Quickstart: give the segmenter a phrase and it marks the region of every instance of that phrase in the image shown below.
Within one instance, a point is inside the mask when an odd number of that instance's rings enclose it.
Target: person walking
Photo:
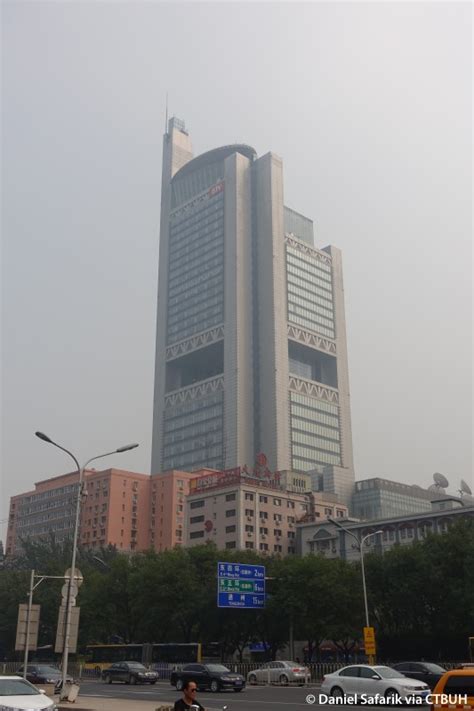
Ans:
[[[176,701],[174,705],[174,711],[186,711],[190,710],[195,711],[205,711],[204,707],[196,700],[197,686],[196,682],[189,680],[184,682],[183,691],[183,698]]]

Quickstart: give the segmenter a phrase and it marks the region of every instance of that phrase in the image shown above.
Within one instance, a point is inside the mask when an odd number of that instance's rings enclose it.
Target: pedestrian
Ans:
[[[174,711],[185,711],[197,709],[200,711],[205,711],[204,707],[197,701],[195,697],[197,690],[197,685],[195,681],[189,680],[184,682],[183,691],[183,698],[176,701],[174,705]]]

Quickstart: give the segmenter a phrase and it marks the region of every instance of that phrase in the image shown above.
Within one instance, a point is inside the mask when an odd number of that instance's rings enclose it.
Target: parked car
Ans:
[[[245,680],[243,676],[232,672],[226,667],[220,664],[197,664],[193,663],[184,666],[182,670],[178,671],[173,671],[170,678],[171,685],[175,686],[178,691],[182,690],[185,682],[190,680],[194,681],[199,689],[209,689],[213,692],[217,692],[221,690],[232,689],[236,692],[241,692],[245,687]]]
[[[262,665],[261,667],[248,673],[247,680],[248,684],[253,684],[261,682],[278,683],[282,685],[287,685],[291,683],[296,683],[301,686],[310,682],[311,678],[309,669],[296,662],[290,661],[272,661]]]
[[[446,671],[446,669],[437,664],[426,662],[402,662],[391,665],[393,668],[409,678],[416,679],[424,682],[429,685],[433,690],[437,683]]]
[[[155,684],[159,678],[159,674],[155,671],[150,670],[140,663],[132,661],[128,662],[121,662],[113,664],[102,672],[102,677],[104,681],[110,684],[114,681],[119,681],[128,684],[142,684],[146,683]]]
[[[59,668],[43,664],[28,664],[27,667],[26,680],[34,684],[54,684],[56,685],[62,681],[62,673]],[[22,665],[17,672],[19,676],[23,675],[24,666]],[[69,674],[66,678],[67,683],[73,683],[73,679]]]
[[[435,697],[441,695],[448,695],[448,702],[450,706],[456,706],[456,709],[470,709],[474,708],[474,667],[450,670],[445,673],[438,682],[433,691],[434,703],[432,707],[433,711],[441,711],[441,709],[446,707],[446,703],[443,699]]]
[[[0,699],[2,711],[20,711],[24,710],[45,711],[58,711],[54,701],[48,697],[32,684],[26,680],[18,676],[0,676]]]
[[[426,698],[430,692],[429,686],[422,682],[406,677],[398,671],[386,666],[352,665],[343,668],[333,673],[324,676],[321,686],[321,693],[333,696],[346,696],[356,698],[380,700],[384,699],[383,703],[387,703],[389,699],[395,699],[394,705],[406,702],[417,697]]]

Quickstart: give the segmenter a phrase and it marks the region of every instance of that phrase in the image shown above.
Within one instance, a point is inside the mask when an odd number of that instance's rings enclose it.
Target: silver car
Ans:
[[[248,673],[247,680],[248,684],[265,683],[275,683],[283,685],[296,684],[302,686],[306,683],[310,683],[311,677],[309,669],[294,661],[273,661],[264,664],[259,668]]]
[[[398,671],[386,666],[378,665],[373,666],[360,664],[348,666],[330,674],[324,675],[321,687],[321,694],[336,697],[345,697],[345,703],[351,704],[361,699],[365,702],[369,699],[373,699],[376,703],[389,703],[394,706],[401,703],[409,704],[422,702],[430,692],[429,685],[414,679],[408,678]]]

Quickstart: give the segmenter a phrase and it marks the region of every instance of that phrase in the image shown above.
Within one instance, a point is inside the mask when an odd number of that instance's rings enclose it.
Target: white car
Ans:
[[[264,664],[259,668],[248,673],[247,678],[248,684],[265,683],[278,683],[282,685],[294,684],[303,685],[310,682],[311,678],[309,669],[296,662],[290,661],[273,661]]]
[[[54,701],[29,682],[18,676],[0,676],[0,708],[4,711],[20,711],[24,710],[57,711],[57,707]]]
[[[347,703],[352,703],[358,700],[375,699],[387,704],[392,698],[395,705],[401,701],[405,703],[420,703],[419,698],[423,699],[427,697],[430,692],[430,686],[418,680],[408,678],[399,672],[387,666],[352,665],[343,668],[335,672],[324,676],[321,686],[321,693],[330,696],[345,696]]]

